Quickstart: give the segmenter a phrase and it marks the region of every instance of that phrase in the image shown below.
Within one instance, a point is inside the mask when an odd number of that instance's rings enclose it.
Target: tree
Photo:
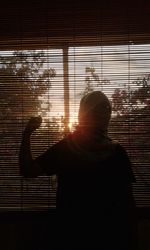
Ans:
[[[96,89],[101,90],[102,92],[103,88],[103,84],[104,85],[110,84],[110,81],[107,79],[103,77],[102,79],[96,72],[95,68],[91,66],[92,67],[86,67],[85,70],[85,86],[83,92],[81,92],[80,96],[83,96],[95,90]]]
[[[114,90],[114,92],[112,96],[112,104],[113,111],[117,113],[118,117],[120,115],[128,115],[129,113],[134,115],[143,113],[145,109],[145,112],[150,106],[150,74],[148,74],[138,78],[138,79],[132,82],[131,87],[136,85],[136,89],[134,90],[126,90],[124,89],[122,90],[118,88]]]
[[[149,117],[150,111],[150,74],[145,74],[133,81],[130,88],[137,86],[133,91],[127,90],[115,89],[115,90],[112,96],[112,105],[113,111],[116,115],[111,121],[110,131],[114,137],[127,146],[127,149],[131,149],[130,154],[132,161],[133,166],[135,165],[134,171],[136,172],[136,178],[139,178],[141,184],[141,178],[142,180],[143,186],[137,186],[136,188],[141,192],[140,188],[142,188],[144,193],[146,191],[145,198],[146,200],[147,188],[147,182],[146,177],[149,172],[149,164],[150,160],[149,153],[150,142],[149,144],[150,126],[150,115]],[[142,174],[144,170],[144,175]]]
[[[34,115],[38,115],[38,111],[41,109],[42,99],[39,99],[47,92],[48,92],[51,86],[51,80],[56,76],[56,72],[54,68],[45,68],[45,53],[42,51],[16,51],[7,53],[3,52],[0,57],[0,97],[1,101],[0,110],[1,121],[0,125],[1,133],[1,152],[3,156],[1,164],[4,168],[5,173],[8,171],[10,175],[10,170],[4,166],[9,165],[12,160],[16,166],[17,164],[17,157],[15,157],[18,153],[19,147],[21,140],[21,133],[28,118]],[[15,167],[12,171],[16,171]]]
[[[44,67],[45,58],[44,57],[44,52],[24,51],[15,51],[8,55],[4,55],[0,56],[0,61],[1,65],[0,70],[0,92],[1,104],[2,102],[1,108],[4,104],[5,109],[0,108],[0,114],[4,119],[8,117],[11,118],[18,118],[23,115],[24,117],[29,116],[32,114],[36,114],[40,107],[39,96],[42,96],[49,88],[51,84],[51,79],[55,77],[56,73],[54,68],[46,69]]]
[[[46,196],[48,200],[44,199],[43,204],[47,205],[48,201],[51,197],[49,193],[49,179],[41,179],[39,178],[35,180],[24,180],[21,192],[21,181],[12,177],[15,176],[19,176],[18,158],[20,145],[22,136],[22,132],[26,122],[31,116],[38,115],[42,109],[43,116],[45,112],[50,111],[51,105],[48,99],[44,100],[44,96],[49,96],[47,94],[51,87],[51,80],[56,77],[56,72],[54,68],[47,68],[46,56],[44,51],[12,51],[0,53],[0,97],[1,101],[0,110],[1,121],[0,126],[0,138],[1,136],[0,145],[0,152],[1,156],[0,163],[0,176],[2,177],[0,180],[1,204],[5,206],[20,206],[22,201],[17,197],[19,193],[25,200],[26,205],[30,205],[36,201],[38,207],[39,197]],[[37,131],[32,137],[32,152],[34,157],[46,150],[50,143],[50,141],[57,141],[60,137],[58,121],[54,118],[50,121],[45,119],[44,124],[45,126]],[[3,178],[6,174],[10,178]],[[41,189],[45,191],[41,195]]]

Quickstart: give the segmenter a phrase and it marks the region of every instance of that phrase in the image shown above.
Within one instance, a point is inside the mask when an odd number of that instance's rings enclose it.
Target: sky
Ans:
[[[94,90],[102,90],[111,100],[111,96],[115,88],[128,89],[133,90],[137,88],[137,85],[133,84],[133,81],[145,74],[150,74],[150,44],[141,45],[137,45],[130,43],[129,45],[103,46],[75,47],[70,47],[68,53],[69,80],[70,108],[70,124],[77,120],[79,104],[82,94],[85,88],[85,78],[90,77],[92,86]],[[64,86],[63,63],[63,53],[62,49],[49,49],[44,51],[46,56],[45,57],[44,68],[54,68],[56,72],[56,77],[50,80],[50,86],[49,90],[46,94],[39,98],[41,101],[41,109],[39,112],[39,114],[48,118],[54,117],[59,117],[64,116]],[[94,72],[99,78],[99,83],[107,80],[107,84],[103,85],[103,86],[94,81],[89,72],[85,72],[87,67],[90,68],[94,68],[95,72]],[[7,51],[2,53],[6,55],[10,56],[13,52]],[[47,110],[46,114],[42,111],[46,108]],[[47,103],[51,103],[51,106],[48,107]]]
[[[133,81],[142,76],[146,74],[150,73],[150,44],[144,45],[136,45],[132,44],[130,45],[110,46],[70,47],[69,50],[69,77],[70,99],[70,123],[77,121],[77,117],[80,99],[81,95],[85,88],[85,77],[87,76],[91,77],[91,74],[85,71],[86,67],[90,67],[94,68],[100,82],[104,80],[110,81],[108,82],[110,83],[103,86],[98,86],[94,81],[90,81],[95,91],[96,90],[102,90],[111,100],[111,96],[115,88],[128,89],[133,90],[137,88],[137,85],[133,85]],[[52,85],[49,92],[49,97],[52,102],[52,106],[50,112],[47,116],[60,116],[64,115],[63,108],[63,98],[64,93],[63,88],[63,59],[62,50],[53,51],[49,54],[50,60],[48,66],[56,68],[56,77],[52,81]],[[56,60],[55,54],[58,58]]]

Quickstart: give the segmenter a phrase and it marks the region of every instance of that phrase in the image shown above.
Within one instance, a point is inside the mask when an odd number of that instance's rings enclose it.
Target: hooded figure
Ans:
[[[57,197],[56,205],[58,213],[58,239],[59,247],[67,249],[83,249],[87,248],[96,249],[118,249],[116,250],[130,249],[132,238],[128,230],[131,225],[130,220],[133,214],[134,201],[132,195],[131,184],[134,180],[129,159],[125,150],[119,143],[114,142],[107,136],[107,132],[111,114],[111,105],[105,94],[99,91],[95,91],[88,94],[81,99],[79,111],[79,125],[75,132],[71,133],[65,138],[51,147],[44,153],[34,160],[29,161],[31,155],[29,155],[29,135],[35,128],[35,123],[30,121],[25,130],[20,153],[20,163],[21,169],[28,169],[25,173],[29,172],[31,176],[37,176],[43,173],[49,176],[56,174],[58,182],[57,188]],[[29,165],[32,170],[30,172]]]
[[[111,104],[109,100],[105,94],[103,92],[99,91],[95,91],[90,93],[89,93],[82,98],[80,102],[79,112],[78,117],[79,124],[77,128],[77,129],[72,136],[72,139],[77,149],[82,151],[82,155],[83,157],[86,152],[87,156],[85,157],[90,158],[91,155],[92,156],[94,161],[98,158],[98,159],[106,157],[110,154],[112,154],[112,140],[107,136],[109,122],[111,117]],[[101,148],[101,152],[100,154],[100,150]]]
[[[79,115],[79,125],[85,129],[89,129],[94,132],[93,130],[98,130],[102,132],[102,133],[106,133],[108,128],[109,122],[111,115],[111,106],[110,102],[105,94],[100,91],[95,91],[86,95],[82,98],[80,102]]]

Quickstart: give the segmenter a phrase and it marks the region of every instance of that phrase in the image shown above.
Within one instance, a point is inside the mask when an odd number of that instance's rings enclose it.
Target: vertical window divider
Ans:
[[[64,82],[64,117],[65,115],[64,120],[64,133],[67,134],[69,133],[69,122],[70,116],[69,99],[70,99],[69,92],[69,67],[68,62],[69,64],[68,55],[68,46],[64,46],[66,47],[63,47],[63,66]]]

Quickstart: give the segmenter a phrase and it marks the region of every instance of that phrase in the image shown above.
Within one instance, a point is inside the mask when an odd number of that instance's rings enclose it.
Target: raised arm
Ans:
[[[44,172],[32,157],[31,149],[30,144],[30,138],[33,132],[40,127],[42,120],[43,119],[39,116],[40,117],[32,117],[29,121],[23,133],[23,136],[21,145],[20,149],[19,158],[20,174],[25,177],[27,178],[32,177],[36,177],[42,174]]]

